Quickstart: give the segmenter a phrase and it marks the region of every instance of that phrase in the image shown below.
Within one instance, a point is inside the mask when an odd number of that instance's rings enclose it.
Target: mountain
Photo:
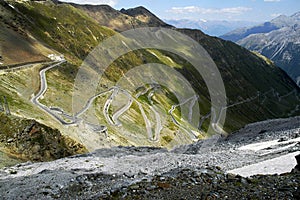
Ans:
[[[89,5],[69,4],[76,8],[83,11],[85,13],[90,17],[94,19],[98,23],[99,23],[103,26],[105,26],[117,31],[122,31],[127,30],[133,27],[133,26],[137,26],[141,24],[141,22],[137,20],[133,17],[126,15],[117,10],[116,10],[111,7],[107,5]],[[62,5],[63,3],[58,2]]]
[[[255,22],[241,21],[228,21],[224,20],[220,21],[216,20],[194,20],[183,19],[179,20],[164,20],[168,23],[178,28],[185,28],[198,29],[202,31],[206,34],[213,36],[220,36],[225,34],[236,29],[246,27],[252,26],[256,24]]]
[[[290,17],[283,15],[281,15],[277,17],[269,22],[266,22],[262,24],[248,28],[243,28],[235,30],[232,31],[221,36],[219,36],[223,39],[228,40],[235,42],[236,42],[248,36],[253,34],[268,33],[272,31],[280,29],[280,28],[292,26],[296,22],[294,17]]]
[[[221,38],[233,41],[242,46],[252,51],[255,51],[263,55],[272,60],[275,64],[281,68],[299,85],[300,75],[300,58],[299,54],[300,50],[300,42],[299,38],[300,32],[300,11],[291,16],[286,16],[282,15],[274,19],[269,22],[264,23],[263,25],[257,26],[243,30],[238,30],[227,34],[221,37]]]
[[[300,24],[292,27],[285,27],[275,31],[265,34],[259,35],[261,34],[252,35],[247,37],[242,40],[238,41],[238,43],[246,48],[260,53],[274,61],[274,62],[291,76],[291,78],[297,82],[297,79],[300,75],[300,42],[299,38],[300,34]],[[260,42],[264,40],[264,43]]]
[[[78,95],[83,104],[85,99],[93,100],[83,112],[74,112],[73,102],[74,83],[80,66],[92,50],[102,42],[123,30],[131,29],[133,20],[133,27],[156,26],[169,27],[194,39],[205,49],[218,68],[225,84],[227,106],[220,109],[227,111],[226,121],[222,132],[230,133],[250,123],[273,118],[294,116],[300,114],[298,107],[299,89],[289,77],[280,69],[267,59],[235,44],[215,37],[211,37],[198,30],[182,29],[177,29],[165,23],[145,8],[141,7],[118,11],[108,6],[83,6],[46,0],[44,1],[1,1],[1,9],[6,12],[1,12],[1,26],[11,31],[24,41],[19,48],[26,49],[28,44],[37,51],[37,55],[42,55],[46,60],[23,67],[25,63],[32,63],[31,57],[24,57],[22,61],[15,62],[13,66],[9,65],[7,58],[16,52],[12,51],[3,57],[3,69],[0,76],[0,96],[6,96],[12,114],[32,119],[57,129],[85,145],[88,150],[119,145],[128,146],[154,146],[165,147],[170,149],[182,144],[187,144],[206,137],[213,133],[206,133],[210,126],[211,120],[215,120],[217,114],[211,110],[212,105],[209,92],[204,79],[195,69],[193,65],[179,55],[165,50],[155,49],[142,49],[129,52],[115,59],[106,70],[103,77],[103,82],[99,83],[99,91],[103,92],[103,96],[93,98],[94,93],[86,95],[85,90],[80,91]],[[173,92],[167,86],[159,86],[153,81],[136,89],[136,95],[128,95],[129,91],[123,91],[118,88],[114,87],[119,80],[138,66],[143,67],[147,63],[155,63],[170,66],[188,82],[196,93],[201,114],[201,120],[197,119],[197,125],[190,123],[189,119],[181,116],[181,110],[178,105],[179,101]],[[170,85],[178,90],[177,93],[184,93],[187,88],[177,85],[177,81],[170,81]],[[161,40],[159,29],[154,29],[153,39]],[[117,115],[121,124],[110,123]],[[41,81],[46,79],[47,82],[44,93]],[[122,41],[124,46],[130,45],[125,36]],[[85,74],[92,73],[98,69],[86,69]],[[107,49],[107,58],[112,57],[111,53]],[[33,41],[45,48],[37,48]],[[104,62],[106,58],[100,58],[97,63]],[[0,38],[1,45],[5,42]],[[39,99],[39,104],[33,99]],[[127,100],[133,98],[134,102]],[[55,61],[52,57],[59,58]],[[169,76],[166,72],[165,79]]]
[[[102,26],[108,27],[116,31],[124,31],[132,28],[145,27],[153,26],[154,27],[163,27],[170,28],[172,27],[161,20],[145,8],[143,7],[139,7],[132,9],[121,9],[120,11],[116,10],[111,7],[107,5],[86,5],[72,4],[73,3],[69,4],[81,10],[96,21]],[[64,4],[60,2],[56,2],[59,4]]]

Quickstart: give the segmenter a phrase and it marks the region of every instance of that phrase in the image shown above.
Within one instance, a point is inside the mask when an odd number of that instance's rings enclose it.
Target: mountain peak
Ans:
[[[300,22],[300,11],[298,12],[297,12],[292,15],[291,14],[291,18],[296,19],[294,20],[299,20]]]
[[[122,13],[133,17],[137,17],[142,15],[145,16],[152,17],[152,18],[154,17],[158,19],[158,17],[157,17],[147,9],[146,8],[142,6],[137,6],[139,7],[126,9],[123,8],[119,11]]]
[[[171,28],[174,27],[164,22],[151,12],[149,10],[142,6],[139,6],[135,8],[125,9],[123,8],[119,11],[122,13],[128,15],[137,19],[143,22],[148,24],[150,26],[155,26]]]
[[[126,11],[135,11],[136,13],[139,12],[140,14],[145,13],[151,13],[152,14],[149,10],[142,6],[138,6],[138,7],[126,9],[122,8],[121,10]]]
[[[158,17],[156,16],[150,11],[146,8],[142,6],[137,6],[139,7],[132,8],[125,10],[127,9],[123,9],[121,12],[123,11],[124,12],[128,13],[128,15],[135,17],[139,15],[145,15],[150,16],[154,17],[152,16]]]
[[[282,14],[272,19],[271,21],[278,20],[284,20],[290,18],[287,16]]]

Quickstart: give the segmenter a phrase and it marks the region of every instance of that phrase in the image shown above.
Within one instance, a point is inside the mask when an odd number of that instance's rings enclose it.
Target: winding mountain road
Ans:
[[[160,113],[155,110],[152,99],[158,86],[154,84],[147,88],[143,91],[135,95],[135,99],[127,90],[125,90],[116,86],[110,88],[89,98],[85,106],[77,113],[72,116],[66,113],[60,108],[50,108],[39,102],[40,98],[44,96],[48,88],[46,76],[47,71],[61,65],[67,61],[62,59],[62,61],[56,62],[49,66],[43,69],[39,72],[40,78],[40,89],[37,94],[32,97],[31,102],[36,105],[57,120],[62,124],[67,126],[72,125],[79,124],[77,123],[83,119],[78,118],[87,111],[97,97],[107,94],[109,92],[113,92],[110,96],[106,101],[103,108],[103,114],[110,125],[116,126],[120,126],[122,125],[119,119],[123,114],[129,110],[133,102],[137,103],[140,110],[145,123],[147,133],[149,140],[153,142],[158,141],[161,130],[163,129],[161,119]],[[215,112],[210,113],[205,116],[199,122],[199,126],[201,126],[203,122],[207,118],[212,115],[213,119],[212,125],[215,130],[220,133],[224,133],[221,127],[218,126],[220,116],[226,109],[252,101],[260,97],[260,96],[265,97],[269,93],[273,93],[273,95],[277,97],[280,102],[281,99],[296,93],[293,91],[281,96],[272,89],[264,93],[260,94],[259,93],[255,96],[222,108],[221,107],[219,118],[217,116]],[[177,121],[173,113],[177,107],[187,103],[191,101],[189,108],[188,121],[191,122],[193,113],[193,108],[198,99],[198,96],[194,96],[187,99],[183,102],[176,105],[172,105],[171,109],[168,112],[170,115],[174,124],[175,124],[187,132],[195,136],[195,134],[185,128],[181,123]],[[115,97],[120,91],[128,97],[126,105],[121,108],[113,114],[109,114],[109,108]],[[144,95],[148,93],[147,97],[150,104],[150,109],[154,114],[156,123],[154,131],[153,129],[153,125],[148,118],[146,113],[142,105],[137,99],[142,95]],[[107,127],[104,126],[92,125],[95,130],[107,132]],[[295,108],[299,110],[299,106]],[[261,101],[264,102],[264,99]]]
[[[32,98],[32,102],[36,104],[39,104],[39,101],[37,101],[41,98],[40,97],[44,95],[46,91],[48,86],[47,84],[46,77],[46,73],[45,75],[46,71],[47,71],[55,67],[60,65],[65,62],[67,61],[64,60],[55,64],[51,65],[48,67],[42,70],[41,70],[39,74],[40,74],[41,81],[40,90],[37,95]]]
[[[198,98],[198,96],[196,95],[193,96],[187,99],[181,103],[176,105],[172,105],[171,109],[168,112],[170,115],[174,124],[175,124],[179,127],[183,129],[186,133],[194,137],[196,141],[197,137],[197,135],[193,132],[195,131],[190,130],[190,131],[187,129],[177,121],[173,114],[173,113],[177,107],[185,104],[189,102],[190,101],[192,101],[190,106],[189,107],[189,116],[192,116],[193,109],[192,109],[195,104],[195,103]]]
[[[87,103],[83,109],[82,107],[82,110],[75,114],[75,117],[78,117],[88,110],[91,105],[96,98],[100,96],[105,95],[105,94],[114,90],[115,90],[115,87],[113,87],[103,92],[99,93],[92,97],[87,101]]]
[[[103,113],[106,119],[110,125],[114,125],[114,123],[110,116],[109,115],[109,108],[115,96],[118,94],[119,88],[115,87],[117,88],[114,88],[113,92],[109,98],[105,103],[103,109]]]
[[[120,121],[117,119],[130,108],[133,102],[133,99],[131,95],[125,90],[121,90],[121,92],[122,92],[128,97],[128,101],[126,105],[124,106],[114,114],[113,113],[112,120],[115,124],[116,126],[120,126],[122,125]]]
[[[40,89],[38,93],[31,99],[31,102],[36,105],[50,115],[60,122],[61,124],[66,125],[71,125],[76,124],[76,121],[74,120],[70,122],[66,122],[66,121],[62,119],[49,108],[46,106],[40,103],[39,100],[45,93],[46,92],[48,87],[46,77],[46,71],[47,71],[62,64],[66,62],[66,60],[62,60],[62,61],[54,63],[54,64],[41,70],[39,74],[40,74],[40,80],[41,84],[40,85]]]
[[[156,124],[154,137],[150,139],[153,141],[156,142],[159,140],[159,136],[161,131],[163,128],[162,126],[160,114],[152,107],[154,106],[150,106],[150,109],[154,112],[155,116]]]
[[[46,72],[51,69],[63,64],[67,60],[61,60],[63,61],[56,62],[49,66],[39,72],[40,78],[40,89],[37,94],[32,97],[31,102],[36,105],[64,125],[74,125],[81,121],[79,117],[87,111],[97,97],[107,94],[108,92],[112,92],[111,96],[107,99],[104,105],[103,110],[103,114],[110,125],[116,126],[120,126],[122,125],[119,119],[132,105],[133,101],[137,103],[140,110],[145,123],[147,134],[150,141],[154,142],[158,140],[161,130],[163,129],[161,119],[160,113],[155,110],[152,99],[157,89],[157,85],[153,84],[152,86],[147,88],[143,91],[135,95],[135,99],[127,90],[125,90],[116,86],[110,88],[89,98],[85,106],[77,113],[72,116],[67,114],[60,108],[50,108],[46,106],[39,102],[39,99],[43,97],[47,90],[48,86],[46,76]],[[175,124],[183,129],[187,132],[190,133],[181,123],[177,121],[173,113],[177,107],[187,103],[191,101],[189,108],[188,121],[191,122],[193,113],[193,108],[195,104],[198,99],[198,96],[194,96],[187,99],[183,102],[176,105],[172,105],[171,109],[167,112],[171,115],[172,120]],[[121,108],[113,114],[109,114],[109,108],[111,104],[115,97],[120,91],[128,97],[126,105]],[[154,114],[156,123],[154,131],[152,128],[153,126],[151,122],[148,118],[144,109],[141,103],[137,99],[142,95],[146,94],[148,93],[147,97],[150,104],[150,109]],[[262,94],[258,94],[255,96],[233,104],[228,106],[221,109],[221,113],[222,112],[231,107],[252,101],[260,96],[265,96],[268,92],[272,92],[274,96],[276,95],[279,100],[294,93],[293,91],[283,96],[279,96],[279,94],[275,94],[275,91],[271,90]],[[219,132],[223,132],[219,126],[218,128],[218,123],[220,119],[217,118],[216,113],[211,113],[213,116],[213,128]],[[107,127],[103,126],[99,126],[93,125],[97,131],[107,131]],[[200,120],[199,124],[202,125],[203,121],[211,115],[209,114]],[[68,121],[63,120],[67,118]]]

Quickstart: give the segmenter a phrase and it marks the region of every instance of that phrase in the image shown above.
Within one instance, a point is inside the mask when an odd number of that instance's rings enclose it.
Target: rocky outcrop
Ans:
[[[33,120],[22,119],[12,116],[6,116],[3,114],[1,114],[0,125],[2,127],[0,131],[0,144],[4,147],[4,151],[13,156],[24,160],[37,161],[48,161],[65,157],[80,153],[86,152],[85,147],[73,140],[67,137],[62,135],[59,131],[46,126],[39,123]]]
[[[295,167],[292,171],[293,172],[300,172],[300,154],[296,156],[295,155],[296,162],[297,160],[297,165]]]

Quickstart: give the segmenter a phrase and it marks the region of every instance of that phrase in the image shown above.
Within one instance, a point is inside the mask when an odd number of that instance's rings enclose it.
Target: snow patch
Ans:
[[[293,139],[281,142],[278,142],[278,140],[275,140],[264,142],[255,143],[243,146],[237,149],[242,150],[250,150],[257,151],[268,148],[269,147],[276,145],[288,144],[293,142],[297,143],[295,142],[300,142],[300,138],[297,138]]]
[[[290,172],[297,164],[295,157],[296,156],[300,154],[300,150],[296,152],[292,153],[275,158],[257,163],[228,171],[228,173],[231,173],[240,175],[244,177],[249,177],[253,175],[262,174],[280,174]]]

